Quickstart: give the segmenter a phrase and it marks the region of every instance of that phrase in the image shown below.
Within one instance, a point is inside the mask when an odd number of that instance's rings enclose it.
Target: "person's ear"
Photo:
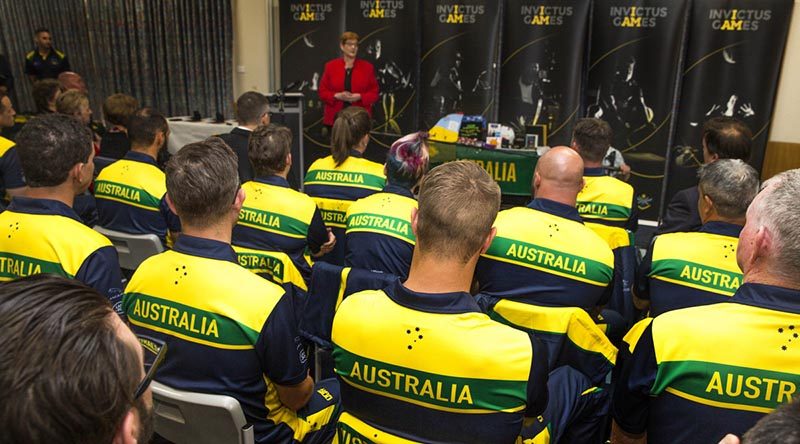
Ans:
[[[246,198],[246,194],[243,188],[240,187],[237,192],[236,197],[233,204],[233,208],[236,212],[238,215],[238,213],[241,209]]]
[[[287,169],[291,168],[292,164],[292,155],[290,151],[289,154],[288,152],[285,159],[286,167]]]
[[[271,122],[270,112],[265,112],[261,117],[260,121],[260,125],[264,125],[265,126],[270,124]]]
[[[178,213],[174,204],[170,196],[169,192],[168,191],[165,195],[166,201],[168,206],[170,210],[173,214],[177,215]]]
[[[159,150],[164,147],[165,143],[164,144],[165,140],[166,137],[163,131],[158,131],[155,138],[154,143],[159,149]]]
[[[535,171],[534,174],[533,186],[532,193],[532,197],[535,197],[536,193],[536,192],[540,186],[542,181],[541,176],[538,171]]]
[[[701,194],[699,201],[698,209],[701,217],[701,221],[705,223],[712,215],[715,210],[714,202],[709,195],[705,194]]]
[[[139,434],[139,430],[137,416],[134,408],[130,408],[125,415],[112,440],[112,444],[137,444],[137,435]]]
[[[412,233],[414,234],[415,238],[417,237],[418,227],[417,229],[418,221],[418,209],[416,208],[412,208],[411,213],[411,223]]]
[[[492,227],[489,234],[485,240],[480,252],[480,254],[484,254],[489,248],[492,242],[496,235],[497,231],[496,227]]]

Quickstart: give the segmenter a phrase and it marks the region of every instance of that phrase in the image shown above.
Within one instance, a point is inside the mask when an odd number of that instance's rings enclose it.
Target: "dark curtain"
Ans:
[[[14,73],[20,109],[33,109],[29,83],[23,73],[25,54],[33,49],[32,31],[39,26],[49,27],[56,47],[68,55],[73,70],[82,75],[88,84],[96,118],[100,116],[100,106],[104,98],[113,93],[122,92],[134,96],[144,105],[152,106],[168,115],[187,115],[197,110],[204,116],[213,116],[220,111],[228,118],[232,117],[232,13],[230,0],[60,0],[56,2],[45,0],[0,0],[3,12],[0,30],[0,52],[8,56]]]

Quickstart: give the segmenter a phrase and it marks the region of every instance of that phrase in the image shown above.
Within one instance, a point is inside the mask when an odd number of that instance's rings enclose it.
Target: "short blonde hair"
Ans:
[[[423,253],[434,253],[442,257],[459,260],[464,264],[478,253],[490,232],[500,207],[501,194],[499,186],[483,169],[473,162],[465,161],[453,161],[435,168],[423,179],[420,190],[417,226],[417,247]]]
[[[357,42],[360,40],[360,36],[356,33],[351,31],[346,31],[340,35],[340,42],[343,46],[348,40],[356,40]]]
[[[75,90],[70,90],[61,94],[56,101],[55,105],[57,113],[73,116],[80,112],[83,105],[88,107],[89,103],[88,97],[82,92]]]

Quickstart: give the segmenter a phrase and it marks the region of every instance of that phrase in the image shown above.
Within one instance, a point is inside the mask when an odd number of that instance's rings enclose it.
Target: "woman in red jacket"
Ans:
[[[326,63],[319,87],[320,100],[325,104],[323,118],[323,124],[329,127],[333,125],[337,113],[344,108],[352,105],[365,108],[371,117],[371,107],[377,101],[379,94],[378,85],[372,64],[364,60],[357,59],[359,36],[355,32],[343,32],[340,38],[340,47],[343,57],[332,60]]]

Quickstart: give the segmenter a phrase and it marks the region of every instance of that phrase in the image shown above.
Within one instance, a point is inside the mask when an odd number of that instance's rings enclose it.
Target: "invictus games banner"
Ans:
[[[280,0],[281,66],[281,81],[283,86],[296,85],[292,91],[302,92],[305,97],[305,113],[303,117],[304,127],[303,132],[306,164],[303,171],[317,158],[329,154],[328,141],[321,135],[323,106],[318,97],[318,88],[325,64],[329,60],[340,56],[339,37],[345,30],[345,0],[310,1],[290,0]]]
[[[702,126],[707,119],[718,116],[736,117],[748,125],[754,134],[753,149],[750,163],[759,170],[762,166],[780,67],[793,7],[793,0],[695,0],[691,15],[689,44],[683,74],[683,82],[675,141],[670,152],[666,204],[678,190],[695,185],[697,168],[703,163]]]
[[[590,2],[585,0],[507,0],[505,4],[501,70],[499,118],[501,122],[524,134],[525,125],[544,125],[547,136],[547,144],[551,146],[569,144],[574,121],[582,115],[580,111],[582,84],[590,7]]]
[[[496,121],[497,65],[499,57],[499,40],[502,3],[495,0],[424,0],[422,8],[422,43],[420,89],[422,128],[432,128],[441,116],[456,112],[486,116],[489,121]]]
[[[419,0],[360,0],[347,2],[346,28],[361,35],[359,57],[373,64],[380,89],[380,98],[373,107],[374,131],[397,135],[409,133],[417,130],[417,103],[419,46],[420,42],[419,23]]]
[[[588,91],[586,116],[601,118],[609,122],[614,132],[614,147],[621,151],[625,161],[632,169],[630,183],[635,187],[641,219],[657,220],[664,172],[664,166],[670,132],[673,106],[689,0],[596,0],[594,4],[591,49],[588,71]]]

